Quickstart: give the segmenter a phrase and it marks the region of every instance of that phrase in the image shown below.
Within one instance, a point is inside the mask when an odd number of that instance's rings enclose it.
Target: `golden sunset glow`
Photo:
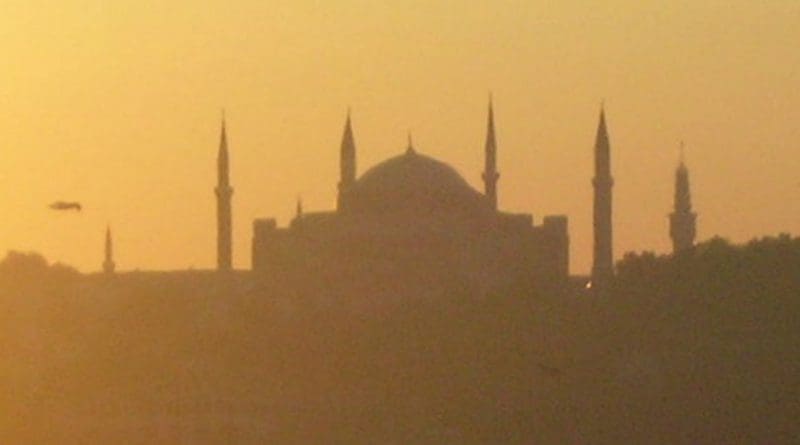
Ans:
[[[0,209],[0,250],[31,250],[89,272],[101,268],[106,223],[113,228],[116,261],[120,270],[212,268],[215,260],[215,184],[221,108],[226,109],[233,193],[234,265],[249,269],[253,218],[274,217],[285,226],[300,194],[307,211],[335,208],[340,140],[348,106],[352,111],[359,172],[405,149],[407,132],[411,130],[417,150],[451,164],[480,191],[488,93],[493,94],[498,138],[499,205],[502,210],[532,213],[538,224],[545,214],[568,215],[572,273],[586,273],[591,265],[593,147],[600,102],[605,101],[614,179],[614,257],[631,250],[670,251],[668,224],[679,141],[684,139],[700,241],[717,234],[735,241],[781,232],[800,233],[800,2],[779,0],[675,1],[501,1],[314,2],[310,1],[30,1],[6,0],[0,8]],[[47,206],[55,200],[81,201],[83,212],[55,212]]]

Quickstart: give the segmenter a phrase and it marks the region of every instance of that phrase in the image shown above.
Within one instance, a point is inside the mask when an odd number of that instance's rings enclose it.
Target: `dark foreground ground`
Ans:
[[[211,274],[130,274],[113,278],[79,276],[65,270],[6,259],[0,274],[0,443],[249,444],[436,444],[799,443],[800,432],[800,242],[784,237],[735,248],[715,239],[685,258],[628,257],[620,263],[617,287],[606,296],[554,289],[546,292],[517,287],[478,292],[449,283],[417,289],[388,285],[350,294],[270,282],[256,284],[244,273],[223,281]]]

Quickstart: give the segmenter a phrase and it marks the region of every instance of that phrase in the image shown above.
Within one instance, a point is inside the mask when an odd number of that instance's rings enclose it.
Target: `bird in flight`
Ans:
[[[73,202],[57,201],[52,203],[49,207],[54,210],[60,210],[58,211],[67,210],[75,210],[79,212],[83,209],[79,202]]]

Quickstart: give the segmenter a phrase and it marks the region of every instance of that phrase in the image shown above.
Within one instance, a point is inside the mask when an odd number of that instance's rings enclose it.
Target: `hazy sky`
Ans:
[[[700,240],[717,234],[735,241],[781,232],[800,233],[800,2],[794,0],[644,1],[293,1],[3,0],[0,13],[0,249],[34,250],[87,271],[100,269],[105,223],[112,223],[119,269],[206,268],[215,262],[215,167],[221,107],[227,110],[234,193],[234,263],[249,268],[252,219],[273,216],[285,226],[299,193],[307,210],[333,209],[338,177],[338,148],[347,107],[352,106],[360,172],[403,149],[410,128],[418,150],[451,163],[479,190],[488,92],[494,93],[499,149],[499,200],[501,209],[533,213],[538,223],[545,214],[569,215],[573,273],[590,268],[592,147],[600,101],[605,100],[613,153],[615,258],[630,250],[669,251],[668,223],[679,140],[684,139]],[[46,206],[56,199],[79,200],[86,206],[82,214],[53,212]]]

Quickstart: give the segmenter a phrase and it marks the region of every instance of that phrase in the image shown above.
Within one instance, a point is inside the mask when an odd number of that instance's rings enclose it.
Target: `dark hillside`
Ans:
[[[49,266],[41,257],[14,254],[0,264],[0,401],[2,437],[11,437],[10,443],[384,443],[688,443],[797,443],[800,407],[800,240],[783,236],[736,247],[715,239],[678,258],[631,254],[621,261],[615,290],[608,296],[552,291],[545,294],[512,287],[487,293],[448,284],[438,289],[354,291],[345,297],[271,282],[255,282],[244,272],[222,279],[211,272],[133,273],[109,277],[80,275],[62,266]]]

